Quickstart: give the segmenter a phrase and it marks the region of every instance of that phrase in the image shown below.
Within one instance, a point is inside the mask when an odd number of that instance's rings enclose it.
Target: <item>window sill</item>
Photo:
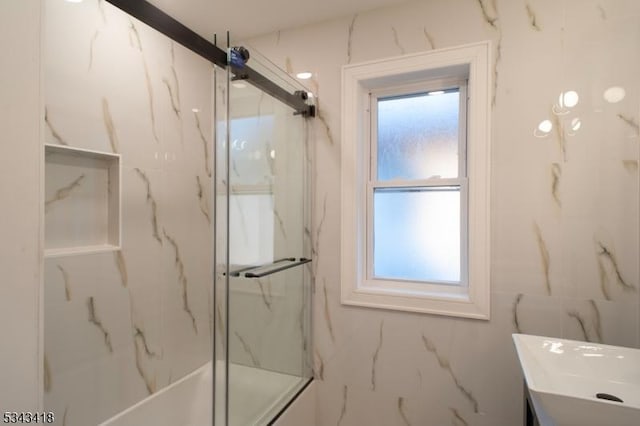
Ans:
[[[345,305],[402,311],[489,320],[488,297],[478,297],[471,292],[439,292],[404,290],[375,287],[368,287],[362,286],[351,289],[343,286],[341,302]]]

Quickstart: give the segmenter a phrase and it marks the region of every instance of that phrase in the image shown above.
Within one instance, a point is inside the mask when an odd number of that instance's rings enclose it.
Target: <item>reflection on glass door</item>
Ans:
[[[305,119],[294,114],[291,108],[245,82],[237,81],[230,84],[230,107],[228,148],[228,199],[229,262],[227,339],[228,345],[227,382],[228,425],[267,424],[309,379],[310,373],[308,358],[309,314],[309,255],[306,251],[304,231],[307,220],[307,188],[305,150]]]

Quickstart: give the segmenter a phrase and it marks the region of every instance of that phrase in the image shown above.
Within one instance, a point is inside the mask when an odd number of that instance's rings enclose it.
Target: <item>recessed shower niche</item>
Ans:
[[[121,207],[120,196],[121,176],[120,155],[80,149],[58,145],[45,145],[45,257],[118,250],[120,246],[120,237]]]

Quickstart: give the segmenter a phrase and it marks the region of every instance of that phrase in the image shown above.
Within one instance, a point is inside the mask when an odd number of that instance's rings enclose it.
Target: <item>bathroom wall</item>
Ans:
[[[314,320],[315,374],[318,379],[317,416],[318,425],[515,425],[521,421],[523,383],[510,334],[519,332],[630,346],[639,346],[639,277],[638,168],[640,73],[640,4],[632,0],[577,1],[434,0],[418,1],[249,40],[250,44],[289,72],[313,71],[308,87],[319,96],[319,115],[313,124],[315,136],[314,254],[315,290]],[[491,320],[481,321],[351,307],[340,305],[340,192],[341,114],[340,71],[347,64],[480,41],[491,40],[493,47],[493,105],[491,171]],[[623,87],[627,95],[618,103],[608,103],[602,95],[611,86]],[[560,103],[560,93],[572,90],[579,94],[579,103],[571,109]],[[549,120],[554,128],[548,134],[536,129],[543,120]]]
[[[43,56],[44,65],[45,143],[121,155],[121,250],[86,250],[87,238],[105,233],[90,229],[86,218],[104,215],[105,197],[113,195],[118,186],[93,178],[91,161],[85,170],[68,161],[61,173],[46,173],[45,218],[46,233],[46,248],[77,245],[82,254],[53,255],[48,251],[44,263],[44,405],[68,426],[97,424],[210,361],[213,312],[211,299],[212,273],[211,181],[212,167],[212,64],[101,0],[89,0],[79,3],[54,0],[46,2]]]
[[[0,411],[35,411],[39,409],[42,370],[39,359],[40,340],[38,331],[40,323],[41,244],[40,211],[41,164],[39,160],[41,151],[41,87],[40,80],[41,2],[37,0],[0,2],[0,50],[3,56],[0,72],[0,142],[5,150],[5,155],[0,156],[0,196],[3,201],[0,228],[3,243],[0,247],[0,327],[3,343],[0,352]]]

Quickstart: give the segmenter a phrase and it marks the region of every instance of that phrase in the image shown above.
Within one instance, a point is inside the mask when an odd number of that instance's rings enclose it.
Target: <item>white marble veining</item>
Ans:
[[[639,345],[639,301],[638,144],[640,56],[635,42],[640,34],[640,8],[635,1],[576,1],[438,0],[418,1],[252,39],[248,42],[281,66],[293,72],[313,71],[308,87],[318,95],[319,115],[312,124],[314,139],[314,222],[311,229],[316,289],[314,301],[314,357],[318,396],[318,425],[441,425],[512,425],[521,421],[522,381],[510,336],[515,331],[633,346]],[[340,305],[340,199],[340,67],[345,64],[491,39],[496,87],[494,92],[492,150],[492,320],[484,322],[348,307]],[[602,94],[611,86],[625,87],[626,97],[619,103],[607,103]],[[573,90],[579,94],[579,104],[570,108],[559,101],[560,93]],[[536,131],[543,120],[549,120],[555,128],[547,134]]]
[[[101,0],[93,0],[75,4],[57,0],[46,3],[44,47],[44,72],[46,113],[44,142],[122,155],[122,232],[121,251],[50,258],[45,260],[44,283],[45,349],[49,381],[44,397],[45,408],[65,417],[66,426],[96,424],[170,384],[211,360],[211,310],[212,260],[211,185],[207,184],[212,168],[212,68],[208,62]],[[94,183],[86,173],[81,180],[60,181],[64,197],[83,196],[82,188]],[[72,212],[80,218],[96,208],[88,198]],[[52,188],[50,210],[54,210],[57,196],[56,188]],[[64,235],[74,230],[63,226],[55,231]]]

